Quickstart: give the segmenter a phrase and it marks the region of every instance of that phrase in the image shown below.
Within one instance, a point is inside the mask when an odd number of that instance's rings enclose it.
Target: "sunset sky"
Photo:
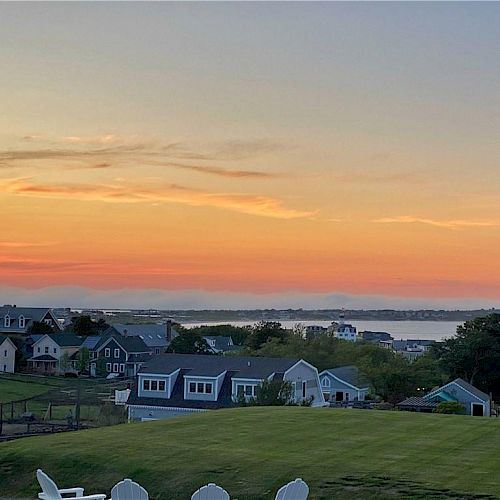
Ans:
[[[490,307],[500,303],[500,3],[96,3],[1,3],[0,13],[0,303],[117,307],[207,308],[212,307]]]

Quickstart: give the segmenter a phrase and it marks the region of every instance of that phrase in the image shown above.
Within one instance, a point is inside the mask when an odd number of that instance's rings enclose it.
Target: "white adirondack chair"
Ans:
[[[191,500],[230,500],[229,494],[221,487],[213,483],[209,483],[209,484],[202,487],[193,493]]]
[[[43,493],[39,493],[38,498],[42,500],[63,500],[67,499],[76,500],[105,500],[106,496],[105,494],[84,495],[84,489],[80,487],[64,489],[59,489],[52,479],[40,469],[38,469],[36,475]],[[65,496],[70,495],[72,496]]]
[[[111,500],[149,500],[148,492],[141,486],[138,483],[134,482],[130,479],[124,479],[124,480],[116,484],[111,491]]]
[[[306,500],[308,496],[309,492],[309,487],[302,479],[298,478],[290,482],[279,489],[276,495],[275,500]]]

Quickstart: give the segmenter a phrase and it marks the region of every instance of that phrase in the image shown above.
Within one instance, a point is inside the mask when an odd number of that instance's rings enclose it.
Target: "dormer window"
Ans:
[[[19,328],[25,328],[26,321],[24,316],[20,316],[19,319]]]
[[[330,386],[330,382],[329,378],[325,377],[324,377],[322,381],[322,385],[325,387],[329,387]]]
[[[4,327],[9,328],[11,324],[11,319],[9,315],[7,313],[4,318]]]

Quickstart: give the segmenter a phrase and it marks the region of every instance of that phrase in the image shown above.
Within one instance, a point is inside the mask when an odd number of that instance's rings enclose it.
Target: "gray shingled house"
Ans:
[[[434,390],[422,397],[410,397],[401,402],[396,405],[399,409],[409,411],[430,412],[434,410],[440,402],[458,402],[462,404],[467,415],[478,416],[491,416],[491,397],[473,386],[461,378],[458,378]]]
[[[249,398],[256,395],[257,386],[264,380],[286,380],[292,383],[294,391],[294,398],[297,402],[313,396],[313,406],[324,406],[317,368],[300,359],[254,357],[172,354],[164,354],[158,356],[154,356],[147,362],[143,364],[136,378],[136,382],[127,402],[130,420],[139,421],[163,419],[189,413],[216,409],[233,406],[241,393]]]
[[[7,334],[11,335],[16,334],[26,335],[30,326],[35,322],[43,322],[48,324],[56,330],[61,332],[62,328],[57,319],[50,308],[20,307],[13,305],[0,306],[0,334]]]
[[[334,368],[323,370],[319,375],[324,398],[327,401],[339,402],[360,401],[364,401],[365,397],[369,390],[369,384],[366,378],[361,374],[356,366],[344,366],[342,367]]]

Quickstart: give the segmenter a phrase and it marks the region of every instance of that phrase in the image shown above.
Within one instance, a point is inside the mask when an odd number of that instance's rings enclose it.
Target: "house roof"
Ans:
[[[118,334],[111,334],[113,335],[103,336],[103,337],[97,347],[98,350],[102,349],[105,344],[111,339],[113,339],[128,353],[142,353],[150,351],[148,347],[145,343],[140,337],[130,336],[122,336]]]
[[[42,355],[30,358],[29,361],[57,361],[57,358],[54,357],[50,355],[45,354],[43,355]]]
[[[428,401],[423,397],[418,397],[412,396],[400,402],[395,406],[400,406],[418,408],[433,408],[437,407],[438,403],[436,402]]]
[[[478,389],[461,378],[457,378],[451,382],[441,387],[434,390],[425,396],[425,398],[429,398],[451,385],[455,384],[459,386],[464,390],[472,394],[476,397],[482,401],[490,401],[490,396],[482,391]]]
[[[234,346],[231,336],[204,336],[203,338],[206,340],[210,347],[216,351],[224,351],[222,352],[241,350],[242,346]]]
[[[0,319],[2,319],[8,315],[11,320],[10,327],[4,328],[3,321],[0,321],[0,329],[7,330],[10,332],[26,332],[31,323],[36,321],[41,322],[47,314],[50,314],[57,325],[59,324],[54,316],[53,316],[50,308],[20,307],[9,305],[0,306]],[[25,319],[25,328],[20,328],[18,320],[22,315]]]
[[[80,337],[72,333],[59,333],[57,334],[49,334],[48,336],[61,347],[80,347],[83,341],[83,337]]]
[[[358,388],[365,388],[369,386],[369,382],[364,375],[360,373],[358,367],[351,365],[347,366],[339,367],[324,370],[320,375],[325,374],[323,373],[328,372],[334,376],[351,385]]]
[[[239,378],[266,379],[274,373],[281,373],[285,372],[299,361],[299,359],[283,358],[253,357],[242,357],[238,356],[230,357],[207,355],[173,354],[163,354],[154,357],[143,365],[139,372],[145,373],[166,374],[171,373],[179,369],[185,370],[185,376],[202,376],[215,377],[226,371],[234,372],[233,377]]]
[[[0,336],[0,344],[1,346],[4,342],[9,341],[14,347],[17,351],[17,348],[10,338],[6,336]]]
[[[168,343],[166,336],[166,330],[167,326],[164,324],[133,324],[129,325],[125,324],[114,324],[104,333],[109,334],[115,332],[123,336],[133,336],[141,338],[148,347],[166,347]],[[172,338],[178,336],[178,332],[172,327],[171,332]]]
[[[81,346],[81,347],[85,347],[90,350],[93,350],[101,340],[102,338],[103,337],[96,335],[98,336],[87,336],[83,342]]]
[[[393,349],[397,351],[406,350],[407,348],[411,348],[415,346],[429,346],[435,343],[435,340],[423,339],[401,339],[399,340],[393,340],[392,345]]]

